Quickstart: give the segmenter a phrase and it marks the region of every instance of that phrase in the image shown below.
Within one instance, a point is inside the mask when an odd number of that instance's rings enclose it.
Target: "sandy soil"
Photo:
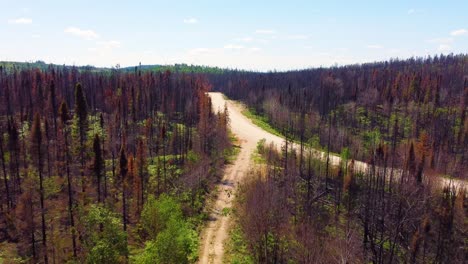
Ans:
[[[199,263],[223,263],[224,247],[228,234],[230,222],[230,215],[223,215],[223,208],[231,208],[235,193],[237,184],[242,181],[249,169],[251,155],[255,149],[258,141],[262,139],[266,139],[266,144],[274,143],[278,147],[283,144],[284,139],[267,132],[253,124],[251,121],[242,114],[242,105],[232,101],[225,100],[222,93],[213,92],[208,94],[211,98],[214,111],[223,110],[226,104],[229,112],[231,130],[238,138],[241,145],[241,150],[235,162],[227,167],[223,179],[217,186],[219,193],[210,216],[210,220],[201,236],[200,257]],[[436,182],[438,186],[450,184],[467,189],[466,181],[458,180],[451,180],[439,177],[431,180]],[[355,161],[355,171],[363,171],[367,170],[367,164],[360,161]],[[338,165],[341,161],[340,157],[336,156],[330,156],[330,165]],[[319,151],[314,151],[315,155],[323,160],[326,160],[326,153]],[[394,169],[395,178],[399,178],[402,170]],[[294,147],[299,148],[295,143]]]
[[[199,263],[222,263],[223,259],[225,242],[228,237],[228,233],[230,222],[230,216],[223,214],[223,208],[231,208],[234,197],[237,184],[242,181],[249,169],[251,155],[255,149],[258,141],[263,138],[269,138],[273,136],[275,143],[281,143],[282,139],[272,135],[253,125],[251,121],[242,115],[240,106],[230,101],[226,101],[221,93],[210,93],[214,110],[216,111],[224,109],[225,102],[227,104],[231,122],[231,130],[239,139],[241,150],[236,159],[232,165],[227,166],[224,177],[217,187],[219,192],[210,216],[210,220],[206,228],[202,233]]]

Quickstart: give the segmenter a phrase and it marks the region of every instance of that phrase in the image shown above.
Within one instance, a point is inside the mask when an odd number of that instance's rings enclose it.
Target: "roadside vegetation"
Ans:
[[[431,187],[420,182],[418,174],[406,169],[402,179],[388,180],[391,176],[391,169],[375,170],[373,166],[385,166],[380,144],[375,150],[376,159],[367,173],[355,173],[352,160],[347,167],[344,162],[341,166],[327,168],[327,164],[307,154],[302,160],[296,151],[283,146],[281,152],[277,153],[277,147],[262,147],[260,153],[266,162],[267,170],[254,170],[246,177],[247,181],[241,185],[233,214],[236,223],[231,231],[226,257],[231,263],[345,263],[384,262],[395,263],[408,262],[425,263],[430,261],[460,263],[464,261],[464,237],[466,194],[463,190],[448,187],[434,193]],[[347,156],[346,149],[341,155]]]

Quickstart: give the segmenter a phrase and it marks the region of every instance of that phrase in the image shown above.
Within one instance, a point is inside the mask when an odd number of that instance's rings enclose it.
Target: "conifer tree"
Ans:
[[[55,138],[57,135],[57,118],[56,95],[55,84],[53,80],[52,80],[50,84],[50,101],[52,110],[53,118],[54,132]]]
[[[70,173],[70,159],[68,143],[68,121],[70,120],[68,107],[65,101],[60,104],[59,113],[63,128],[64,140],[65,144],[64,149],[65,147],[65,159],[67,179],[68,199],[68,205],[69,217],[71,229],[72,237],[73,255],[76,259],[77,255],[76,237],[75,230],[74,214],[73,205],[74,205],[73,198],[73,192]]]
[[[122,146],[120,153],[120,159],[119,163],[120,167],[121,182],[122,188],[122,207],[123,227],[123,228],[125,232],[127,228],[127,224],[126,197],[126,178],[128,170],[128,163],[125,151],[123,147]]]
[[[36,162],[36,168],[38,173],[39,179],[39,188],[40,200],[41,214],[42,236],[42,241],[44,256],[44,261],[46,264],[48,263],[47,244],[47,239],[45,221],[45,213],[43,176],[42,172],[43,164],[42,142],[41,119],[39,113],[36,113],[34,117],[31,133],[31,152]]]
[[[81,167],[80,172],[81,170],[81,176],[82,192],[84,196],[85,190],[85,183],[84,179],[85,175],[85,150],[86,134],[88,126],[88,122],[87,119],[88,115],[87,108],[86,99],[84,95],[82,87],[80,83],[78,83],[75,88],[75,120],[76,120],[79,132],[79,155]]]

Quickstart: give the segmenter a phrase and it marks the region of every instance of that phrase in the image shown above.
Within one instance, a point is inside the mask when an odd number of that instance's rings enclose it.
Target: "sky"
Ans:
[[[182,63],[264,71],[275,70],[285,70],[351,64],[430,55],[468,53],[468,1],[415,1],[385,0],[363,1],[294,1],[252,0],[210,1],[206,0],[188,1],[109,1],[105,0],[81,1],[26,1],[0,0],[0,61],[33,61],[40,60],[50,63],[74,65],[91,65],[103,67],[128,66],[143,64],[169,64]]]

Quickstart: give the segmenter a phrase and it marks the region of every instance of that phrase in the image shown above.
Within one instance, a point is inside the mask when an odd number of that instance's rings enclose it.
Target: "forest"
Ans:
[[[204,231],[208,223],[227,217],[233,219],[224,249],[226,263],[464,263],[468,257],[466,240],[468,205],[466,187],[468,159],[468,55],[450,55],[281,72],[254,72],[184,64],[105,68],[50,65],[43,63],[0,63],[0,263],[147,263],[194,263],[200,260],[200,248],[207,239]],[[240,148],[248,149],[247,139],[233,133],[235,124],[229,113],[242,108],[242,115],[262,129],[283,139],[281,146],[260,139],[250,157],[248,169],[239,182],[232,183],[236,191],[232,208],[213,208],[212,201],[230,185],[222,175],[230,172]],[[237,108],[214,109],[211,94],[213,90],[241,103]],[[462,182],[464,185],[442,185],[437,179]],[[339,165],[331,165],[331,157],[340,157]],[[366,169],[356,169],[357,162],[365,162]]]
[[[436,179],[459,179],[464,182],[467,177],[468,123],[466,119],[468,98],[468,57],[464,55],[450,55],[367,64],[286,72],[252,73],[231,72],[225,75],[212,76],[215,86],[229,97],[243,102],[247,109],[243,112],[257,124],[286,139],[281,146],[270,145],[265,141],[259,142],[254,159],[257,167],[252,169],[241,189],[234,212],[236,226],[231,232],[229,254],[233,263],[465,263],[467,258],[466,241],[467,198],[466,188],[454,185],[440,185]],[[355,169],[355,160],[366,161],[367,167],[364,171]],[[341,157],[340,166],[329,166],[331,155]],[[325,159],[317,158],[316,149],[326,152]]]
[[[388,166],[389,157],[381,143],[375,150],[375,159],[366,173],[357,173],[354,169],[354,161],[348,157],[344,157],[340,166],[331,168],[324,162],[315,158],[311,147],[296,149],[291,147],[291,142],[284,143],[279,152],[277,147],[260,142],[257,148],[257,161],[263,169],[252,170],[245,183],[241,186],[239,198],[234,211],[236,224],[232,234],[230,252],[232,263],[463,263],[466,259],[466,210],[467,206],[466,191],[451,187],[446,187],[440,190],[431,184],[423,184],[418,181],[418,176],[410,172],[409,167],[405,168],[403,178],[390,182],[392,170]]]
[[[213,184],[221,176],[221,169],[230,156],[231,142],[228,134],[227,113],[213,113],[207,94],[210,85],[205,77],[197,74],[174,74],[169,71],[159,72],[143,72],[137,69],[131,72],[124,72],[116,69],[103,71],[51,65],[47,68],[27,67],[0,68],[0,154],[2,186],[0,201],[0,259],[8,262],[51,263],[77,262],[82,263],[153,263],[156,255],[159,263],[189,263],[196,259],[198,247],[198,229],[205,219],[204,204]]]
[[[468,122],[466,118],[468,103],[468,55],[441,55],[427,58],[413,58],[406,60],[392,60],[385,62],[296,71],[259,73],[234,71],[221,75],[212,75],[212,82],[215,88],[224,93],[230,98],[244,102],[254,114],[266,119],[280,134],[335,153],[339,153],[346,148],[353,158],[366,161],[370,157],[372,148],[380,142],[393,147],[397,157],[394,162],[394,166],[403,166],[405,154],[411,144],[415,145],[417,163],[422,163],[426,173],[444,174],[448,177],[463,178],[468,177],[466,170],[468,163]]]

